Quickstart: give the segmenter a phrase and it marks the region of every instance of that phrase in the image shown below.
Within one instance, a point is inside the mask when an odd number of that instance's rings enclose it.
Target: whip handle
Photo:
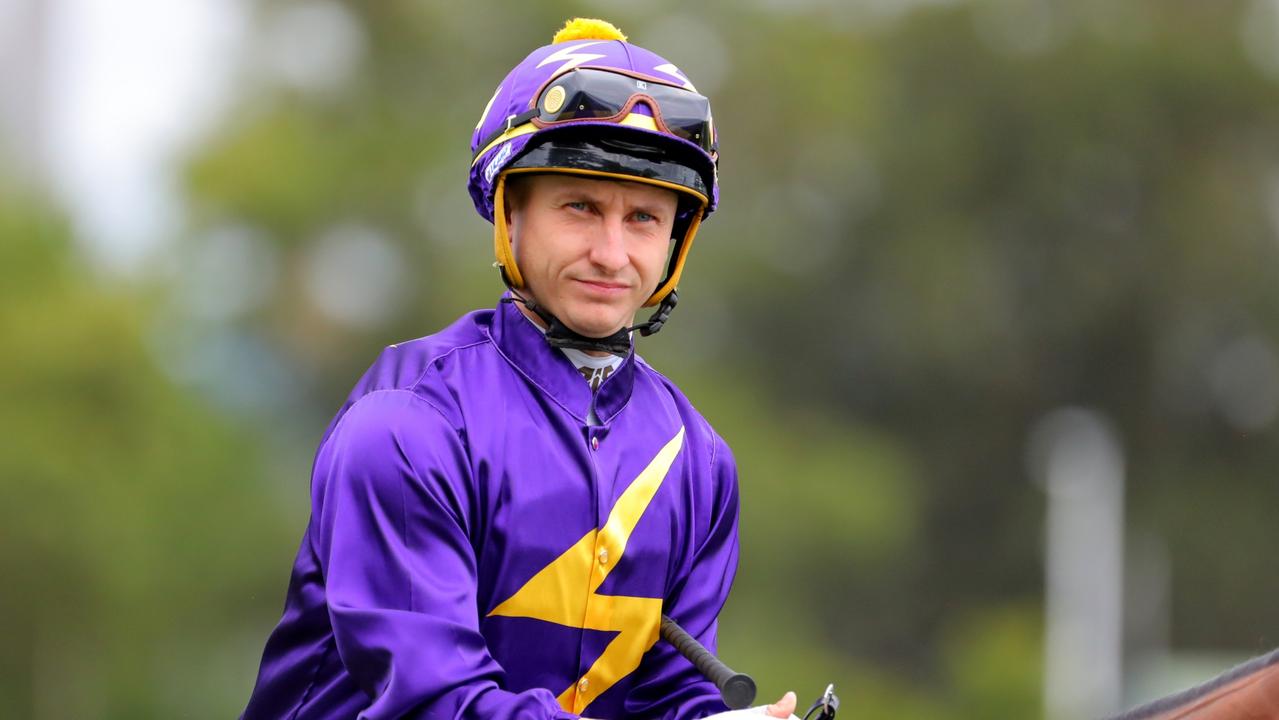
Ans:
[[[748,675],[736,672],[720,660],[668,616],[662,615],[660,629],[660,636],[673,646],[699,670],[702,674],[719,688],[724,701],[729,708],[735,710],[750,707],[756,696],[756,686],[754,680]]]

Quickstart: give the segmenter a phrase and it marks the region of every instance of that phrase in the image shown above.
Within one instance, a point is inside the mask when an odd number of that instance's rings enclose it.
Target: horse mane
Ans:
[[[1252,675],[1260,673],[1273,666],[1279,665],[1279,650],[1275,650],[1245,662],[1206,682],[1191,688],[1137,707],[1109,719],[1110,720],[1150,720],[1205,698],[1216,692]]]

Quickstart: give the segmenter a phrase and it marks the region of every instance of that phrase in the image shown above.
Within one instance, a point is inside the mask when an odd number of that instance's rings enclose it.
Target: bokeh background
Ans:
[[[426,334],[498,296],[488,226],[474,214],[465,190],[470,132],[503,74],[572,15],[602,16],[681,66],[713,101],[722,141],[723,206],[699,235],[672,323],[640,351],[681,386],[736,449],[742,484],[742,567],[721,627],[721,655],[759,680],[762,698],[795,688],[805,704],[835,681],[849,719],[1091,717],[1176,689],[1277,644],[1279,306],[1279,4],[1274,0],[753,0],[572,2],[248,0],[0,0],[0,716],[32,718],[227,718],[241,711],[284,597],[288,572],[306,521],[309,458],[328,419],[382,345]]]

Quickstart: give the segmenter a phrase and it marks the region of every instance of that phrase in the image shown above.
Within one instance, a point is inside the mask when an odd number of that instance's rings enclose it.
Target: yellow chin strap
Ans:
[[[515,260],[506,219],[505,198],[504,196],[506,173],[501,173],[498,177],[495,190],[493,218],[494,222],[494,248],[496,260],[496,264],[503,276],[504,281],[513,289],[519,290],[524,288],[524,282]]]
[[[564,168],[517,168],[499,174],[495,186],[493,215],[495,264],[502,274],[505,282],[512,288],[517,290],[524,289],[525,284],[516,262],[506,219],[505,196],[505,182],[508,174],[555,172],[614,180],[644,183],[671,190],[684,195],[694,195],[701,203],[688,226],[683,238],[676,241],[675,253],[665,278],[645,303],[644,307],[655,306],[668,296],[678,285],[684,265],[699,227],[705,207],[708,203],[706,198],[676,184],[660,180],[584,169]]]

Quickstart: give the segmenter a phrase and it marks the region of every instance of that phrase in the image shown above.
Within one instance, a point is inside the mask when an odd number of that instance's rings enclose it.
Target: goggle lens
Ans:
[[[656,103],[655,119],[667,132],[698,145],[708,152],[713,151],[713,133],[708,99],[689,90],[608,71],[581,68],[571,71],[552,82],[539,96],[537,107],[539,120],[545,125],[578,120],[612,118],[620,115],[637,95],[646,96]]]

